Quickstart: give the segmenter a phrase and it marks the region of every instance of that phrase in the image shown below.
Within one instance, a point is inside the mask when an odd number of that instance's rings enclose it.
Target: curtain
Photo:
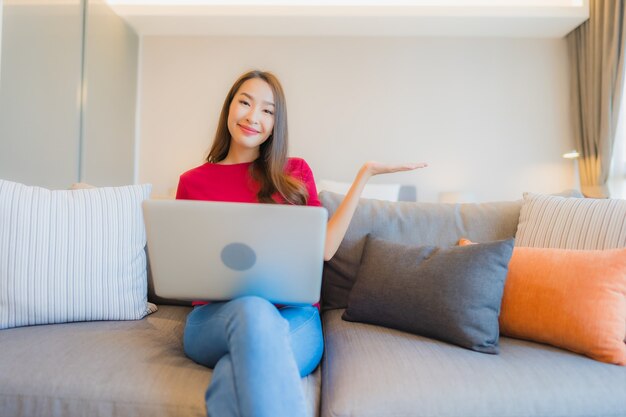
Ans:
[[[574,136],[580,155],[579,164],[579,172],[582,192],[586,197],[603,198],[609,197],[608,177],[617,127],[624,77],[624,45],[625,37],[624,18],[625,0],[589,0],[590,18],[566,37],[570,54],[572,83],[572,101]]]

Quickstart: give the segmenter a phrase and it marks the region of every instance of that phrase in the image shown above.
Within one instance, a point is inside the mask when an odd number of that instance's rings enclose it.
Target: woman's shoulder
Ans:
[[[287,167],[287,171],[289,175],[302,181],[307,189],[309,197],[307,201],[307,205],[312,206],[322,206],[317,196],[317,191],[313,174],[311,169],[305,160],[301,158],[294,157],[288,159]]]
[[[311,169],[307,163],[303,158],[297,157],[289,157],[287,161],[286,168],[287,173],[292,174],[306,174],[310,173]]]

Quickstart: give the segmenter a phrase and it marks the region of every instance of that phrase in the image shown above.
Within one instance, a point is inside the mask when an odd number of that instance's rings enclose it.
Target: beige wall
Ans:
[[[139,37],[129,25],[112,11],[104,0],[89,0],[85,34],[84,71],[83,79],[86,87],[82,109],[83,113],[80,181],[99,186],[117,186],[132,183],[135,175],[135,113],[136,109]]]
[[[52,1],[27,5],[14,0],[2,4],[2,51],[0,90],[0,178],[29,184],[55,188],[64,188],[77,181],[79,176],[80,110],[82,37],[82,22],[83,8],[80,0]]]
[[[480,201],[520,198],[523,191],[555,192],[574,187],[572,163],[561,158],[562,152],[572,147],[568,108],[569,91],[566,43],[561,39],[344,38],[286,38],[144,37],[141,45],[139,128],[137,182],[153,182],[155,194],[169,194],[174,190],[180,173],[201,163],[209,146],[224,97],[229,87],[240,73],[254,67],[271,70],[279,76],[286,91],[289,110],[291,154],[303,157],[309,162],[318,180],[351,181],[362,162],[369,159],[388,161],[428,161],[431,167],[423,171],[376,178],[374,182],[416,184],[420,201],[437,201],[441,192],[470,192]]]
[[[2,33],[3,13],[3,0],[0,0],[0,89],[1,87],[1,79],[2,81],[1,73],[2,63],[1,65],[2,55]]]
[[[78,180],[101,186],[121,185],[133,182],[135,175],[135,121],[138,49],[138,36],[122,19],[111,11],[104,0],[52,0],[28,2],[18,0],[0,2],[0,30],[2,34],[0,93],[0,178],[46,187],[65,189]]]

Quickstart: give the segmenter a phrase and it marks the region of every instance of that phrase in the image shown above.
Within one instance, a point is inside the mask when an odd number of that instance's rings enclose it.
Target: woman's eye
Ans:
[[[243,100],[239,100],[239,103],[246,106],[249,106],[249,103],[247,101]]]
[[[273,111],[269,110],[265,110],[263,111],[267,114],[272,115],[275,113]]]

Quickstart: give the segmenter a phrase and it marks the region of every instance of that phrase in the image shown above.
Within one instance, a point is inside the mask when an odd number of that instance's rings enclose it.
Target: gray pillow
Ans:
[[[409,245],[430,245],[446,247],[457,244],[458,240],[463,237],[476,242],[494,241],[515,237],[522,201],[497,202],[474,204],[455,204],[395,202],[361,199],[345,236],[336,254],[330,261],[325,263],[322,288],[322,306],[323,310],[342,308],[346,308],[349,294],[355,280],[360,264],[366,235]],[[344,196],[324,191],[319,194],[320,200],[331,216],[336,210]]]
[[[441,248],[434,246],[409,246],[380,239],[369,237],[365,244],[361,266],[348,300],[348,306],[343,315],[344,320],[375,324],[441,340],[483,353],[498,353],[499,326],[498,322],[504,285],[514,244],[514,239],[464,246]]]

